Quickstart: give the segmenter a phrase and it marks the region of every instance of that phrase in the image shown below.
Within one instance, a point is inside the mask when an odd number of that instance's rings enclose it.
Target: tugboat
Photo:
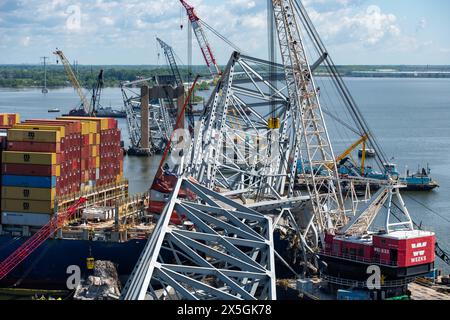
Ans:
[[[401,179],[399,180],[407,185],[406,190],[409,191],[429,191],[439,187],[438,183],[430,177],[431,170],[427,164],[427,168],[417,169],[419,170],[415,173],[411,175],[410,174],[408,169],[406,175],[407,176],[399,178]]]
[[[406,175],[402,177],[398,172],[395,164],[389,163],[384,163],[384,172],[379,172],[369,169],[367,171],[365,176],[369,178],[382,180],[386,180],[388,175],[395,179],[398,179],[400,183],[401,183],[407,186],[402,190],[409,191],[430,191],[434,189],[440,187],[438,183],[430,177],[430,172],[431,172],[429,167],[420,169],[414,174],[411,175],[407,169]]]

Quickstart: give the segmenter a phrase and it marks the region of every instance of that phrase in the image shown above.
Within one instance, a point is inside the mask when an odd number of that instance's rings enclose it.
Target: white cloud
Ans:
[[[25,47],[28,47],[29,46],[31,41],[31,37],[29,36],[25,36],[27,37],[23,37],[20,41],[20,44]]]

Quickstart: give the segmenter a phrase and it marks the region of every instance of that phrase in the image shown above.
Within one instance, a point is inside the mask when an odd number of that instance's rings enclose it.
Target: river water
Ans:
[[[370,126],[380,143],[388,158],[393,158],[400,172],[405,172],[406,165],[413,172],[419,165],[423,166],[430,165],[433,178],[439,182],[440,188],[430,192],[404,193],[405,202],[414,220],[430,230],[436,232],[440,244],[448,253],[450,250],[450,79],[403,79],[381,78],[346,78],[345,81]],[[59,108],[63,114],[68,111],[80,101],[74,90],[69,88],[51,90],[44,96],[39,89],[10,89],[0,88],[0,113],[9,112],[20,113],[23,120],[35,118],[54,118],[55,114],[46,112],[52,108]],[[130,193],[144,192],[152,182],[160,157],[146,158],[125,157],[124,166],[124,176],[130,180]],[[123,104],[120,88],[108,88],[103,90],[102,105],[120,108]],[[128,134],[125,119],[119,119],[119,125],[122,130],[122,139],[128,145]],[[450,269],[437,260],[438,266],[448,273]],[[344,151],[339,149],[335,153]]]

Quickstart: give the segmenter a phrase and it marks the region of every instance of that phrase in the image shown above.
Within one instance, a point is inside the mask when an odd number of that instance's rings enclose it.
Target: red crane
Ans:
[[[218,76],[221,72],[218,66],[215,58],[212,51],[207,39],[201,23],[200,18],[196,14],[193,7],[183,0],[180,0],[181,4],[185,7],[189,19],[192,25],[193,30],[195,34],[201,50],[206,63],[208,67],[210,72],[214,77]]]
[[[79,206],[86,202],[86,198],[81,198],[65,212],[54,216],[48,223],[26,241],[8,257],[0,263],[0,281],[4,278],[15,268],[32,253],[56,231],[65,225],[65,223],[73,217]]]

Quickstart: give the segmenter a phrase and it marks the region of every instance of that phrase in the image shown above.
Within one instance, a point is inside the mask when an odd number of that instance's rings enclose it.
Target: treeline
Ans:
[[[133,81],[142,78],[149,78],[158,75],[171,75],[170,69],[166,67],[154,66],[78,66],[74,70],[81,85],[86,88],[91,88],[95,85],[100,70],[104,69],[104,87],[118,87],[122,81]],[[0,87],[42,87],[44,84],[44,71],[43,66],[35,65],[0,65]],[[71,86],[71,84],[63,66],[58,66],[52,65],[47,67],[47,87],[52,88],[58,87]],[[207,77],[209,73],[207,68],[202,66],[194,66],[192,69],[192,74],[199,74]],[[188,78],[188,68],[181,68],[180,73],[184,80]]]
[[[170,75],[171,71],[168,67],[154,66],[92,66],[80,65],[74,70],[82,86],[86,88],[91,88],[95,85],[100,68],[104,70],[104,87],[118,87],[121,81],[133,81],[139,78],[148,78],[158,75]],[[382,77],[389,76],[383,70],[398,72],[429,72],[428,77],[450,77],[450,66],[384,66],[380,65],[374,66],[360,65],[362,66],[337,66],[338,71],[342,76],[375,77]],[[44,70],[42,65],[0,65],[0,87],[42,87],[44,83]],[[47,69],[47,86],[51,88],[67,86],[71,85],[63,66],[61,65],[50,65]],[[209,73],[207,68],[203,66],[192,66],[192,75],[198,74],[210,78]],[[185,67],[181,67],[180,72],[185,82],[188,77],[188,69]],[[328,71],[322,66],[315,71],[320,74],[326,74]],[[410,77],[414,77],[415,75],[402,74],[397,76]],[[207,89],[208,84],[202,84],[200,90]]]

